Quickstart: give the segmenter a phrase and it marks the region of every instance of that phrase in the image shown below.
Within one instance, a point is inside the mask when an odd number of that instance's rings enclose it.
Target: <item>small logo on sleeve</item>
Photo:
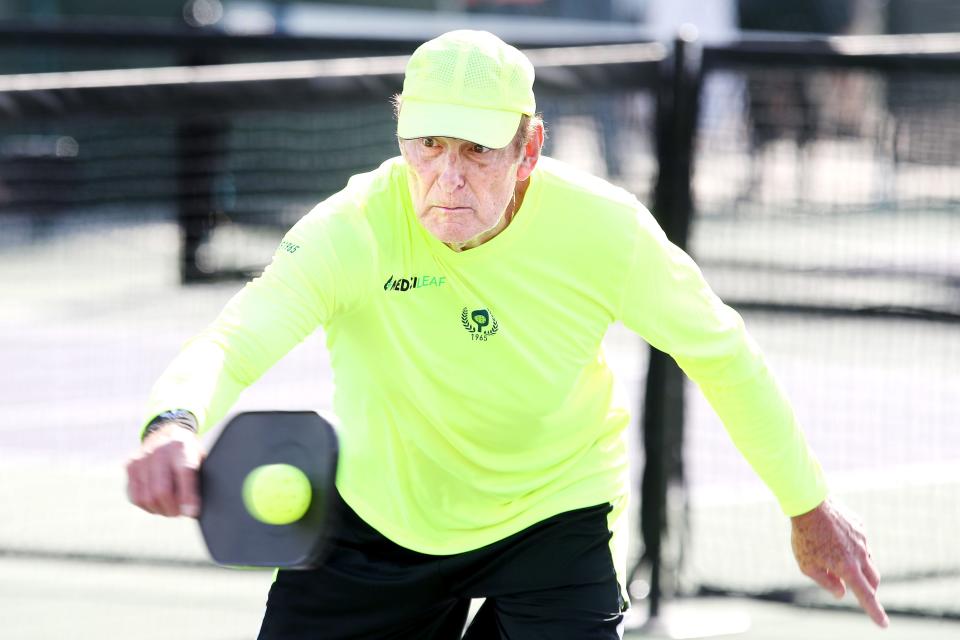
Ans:
[[[445,283],[445,276],[418,275],[401,278],[397,278],[391,274],[383,286],[384,291],[407,291],[429,287],[442,287]]]
[[[465,330],[469,333],[474,341],[487,341],[488,337],[497,333],[499,329],[498,323],[495,317],[486,309],[478,309],[468,312],[468,307],[463,307],[461,314],[461,322]]]
[[[293,254],[301,247],[293,242],[287,241],[282,241],[278,248],[288,253]]]

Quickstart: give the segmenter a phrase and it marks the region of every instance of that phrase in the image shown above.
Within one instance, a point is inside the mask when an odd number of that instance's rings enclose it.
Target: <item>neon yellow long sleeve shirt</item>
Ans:
[[[521,209],[506,230],[479,247],[456,253],[430,235],[415,218],[407,186],[408,168],[398,157],[367,174],[355,176],[341,192],[318,205],[288,232],[267,269],[233,298],[212,325],[187,344],[153,388],[148,415],[172,408],[190,409],[206,431],[224,416],[240,392],[312,331],[324,327],[334,375],[334,407],[342,449],[337,485],[343,498],[363,519],[401,546],[431,554],[457,553],[489,544],[560,512],[607,502],[622,506],[627,490],[627,461],[624,431],[629,413],[614,400],[612,376],[600,344],[610,324],[619,320],[657,348],[671,354],[705,394],[738,447],[790,516],[812,509],[826,497],[824,479],[786,400],[739,316],[711,291],[691,258],[670,243],[647,210],[631,194],[546,157],[533,172]]]

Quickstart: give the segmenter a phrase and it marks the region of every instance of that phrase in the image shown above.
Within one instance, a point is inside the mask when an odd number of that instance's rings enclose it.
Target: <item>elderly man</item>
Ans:
[[[860,531],[828,501],[825,482],[788,405],[738,315],[714,295],[689,257],[670,243],[645,208],[629,193],[540,154],[545,134],[532,91],[534,71],[526,56],[487,32],[455,31],[425,43],[411,56],[397,107],[400,156],[350,180],[345,189],[321,203],[289,231],[266,271],[235,296],[212,325],[185,347],[154,387],[140,452],[128,464],[130,497],[142,509],[169,516],[198,514],[196,471],[202,452],[198,436],[222,418],[240,392],[312,331],[323,326],[331,356],[342,454],[336,484],[343,503],[330,554],[316,569],[279,572],[270,592],[260,638],[460,638],[471,598],[486,597],[465,638],[619,638],[625,608],[626,410],[613,399],[611,374],[600,343],[610,323],[621,321],[656,347],[671,354],[703,391],[744,454],[793,519],[794,547],[802,570],[835,594],[850,586],[878,625],[887,621],[875,594],[879,581]]]

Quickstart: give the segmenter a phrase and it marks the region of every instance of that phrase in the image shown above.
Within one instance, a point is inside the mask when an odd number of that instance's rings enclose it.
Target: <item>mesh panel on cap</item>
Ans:
[[[504,90],[510,92],[511,95],[524,95],[527,90],[526,77],[521,71],[520,67],[516,66],[511,66],[509,75],[504,80]],[[524,105],[516,105],[519,108]]]
[[[457,83],[456,76],[456,66],[452,58],[443,56],[431,56],[431,63],[429,68],[430,74],[424,80],[430,82],[436,88],[440,88],[446,86],[452,86]]]
[[[494,61],[480,51],[471,50],[464,60],[463,86],[464,98],[471,103],[483,103],[488,101],[492,98],[502,97],[506,95],[506,87],[501,83],[500,70]]]

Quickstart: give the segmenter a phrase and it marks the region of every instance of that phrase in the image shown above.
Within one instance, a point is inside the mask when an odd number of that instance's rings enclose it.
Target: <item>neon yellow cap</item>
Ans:
[[[458,30],[446,33],[421,45],[412,55],[406,67],[397,131],[399,138],[438,136],[459,138],[491,148],[501,148],[510,143],[516,133],[522,115],[534,115],[536,107],[533,91],[534,73],[533,65],[526,56],[491,33],[471,30]]]

